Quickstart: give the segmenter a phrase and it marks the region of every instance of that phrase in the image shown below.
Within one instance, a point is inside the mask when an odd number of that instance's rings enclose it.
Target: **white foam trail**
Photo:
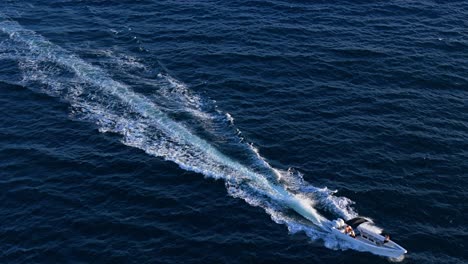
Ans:
[[[258,149],[251,144],[246,145],[251,152],[262,171],[266,170],[277,178],[273,180],[268,173],[262,173],[242,164],[219,150],[182,123],[174,121],[163,111],[170,110],[171,104],[177,108],[182,106],[205,124],[213,126],[219,115],[233,127],[233,118],[228,114],[223,115],[215,109],[212,115],[205,111],[204,100],[190,91],[184,84],[165,74],[158,75],[158,81],[147,80],[148,84],[163,87],[156,92],[167,100],[166,104],[158,105],[149,97],[135,92],[127,85],[111,78],[103,69],[86,62],[75,55],[54,44],[32,31],[22,28],[18,23],[0,15],[5,20],[0,22],[0,31],[8,35],[13,44],[9,47],[12,51],[10,57],[16,59],[24,73],[24,83],[33,86],[39,83],[44,87],[41,91],[69,102],[73,106],[72,114],[81,119],[96,122],[100,132],[111,132],[121,134],[123,143],[143,150],[147,153],[177,163],[181,168],[199,173],[212,178],[224,180],[230,195],[244,199],[247,203],[264,208],[274,221],[286,225],[291,233],[302,231],[312,238],[324,240],[327,247],[341,249],[351,247],[343,242],[339,242],[327,232],[330,224],[328,220],[318,213],[313,204],[350,219],[356,213],[349,207],[352,203],[349,199],[336,197],[327,188],[319,189],[305,182],[300,174],[289,171],[285,172],[274,168],[261,156]],[[301,220],[288,214],[285,209],[292,209],[310,222]],[[236,136],[241,132],[236,128]],[[2,47],[9,44],[1,43]]]
[[[259,150],[252,144],[254,143],[249,143],[248,145],[250,148],[255,154],[258,160],[262,162],[262,164],[271,170],[276,175],[277,179],[277,180],[281,180],[283,177],[283,173],[281,173],[281,171],[277,169],[272,167],[260,154]]]
[[[80,81],[100,89],[103,94],[117,98],[134,112],[140,115],[144,119],[157,124],[158,129],[162,130],[167,136],[175,141],[182,141],[184,145],[194,147],[196,152],[205,154],[214,162],[229,169],[227,174],[222,171],[213,171],[201,166],[193,166],[190,161],[186,163],[183,157],[169,153],[169,149],[162,152],[147,148],[142,143],[145,139],[141,136],[146,128],[145,122],[139,123],[134,121],[133,128],[123,131],[125,138],[124,143],[136,147],[141,148],[150,153],[175,162],[185,169],[201,173],[214,178],[221,178],[230,179],[234,176],[242,175],[242,179],[251,181],[254,188],[273,199],[280,201],[310,221],[319,226],[326,221],[312,206],[310,200],[288,192],[281,186],[268,181],[265,177],[250,170],[246,167],[226,156],[204,140],[190,132],[187,128],[169,118],[148,98],[134,92],[127,86],[108,77],[106,73],[99,68],[85,62],[76,56],[55,45],[31,31],[24,29],[14,21],[2,21],[0,25],[3,32],[9,34],[10,38],[17,42],[26,44],[31,52],[43,60],[55,63],[72,71]],[[95,106],[94,113],[105,113],[105,109],[99,109]],[[108,115],[105,119],[99,121],[103,123],[110,118]],[[167,146],[174,146],[167,142]],[[42,77],[34,77],[38,80]],[[72,101],[73,98],[66,98]]]

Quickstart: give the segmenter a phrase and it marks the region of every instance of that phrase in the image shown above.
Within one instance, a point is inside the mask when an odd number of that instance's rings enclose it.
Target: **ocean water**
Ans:
[[[0,10],[0,263],[391,263],[468,263],[468,77],[468,3],[461,1],[309,1],[278,0],[254,1],[192,1],[2,0]],[[348,219],[358,215],[368,217],[392,235],[392,239],[409,250],[403,259],[392,260],[363,251],[331,236],[329,226],[337,217]]]

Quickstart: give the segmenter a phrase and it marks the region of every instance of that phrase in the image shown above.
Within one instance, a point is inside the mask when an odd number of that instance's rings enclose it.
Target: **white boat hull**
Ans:
[[[348,234],[346,234],[332,226],[332,231],[335,236],[352,244],[354,248],[360,251],[365,251],[370,252],[377,255],[389,257],[393,258],[397,258],[408,252],[406,250],[394,242],[390,241],[384,244],[378,245],[369,241],[358,235],[354,238]]]

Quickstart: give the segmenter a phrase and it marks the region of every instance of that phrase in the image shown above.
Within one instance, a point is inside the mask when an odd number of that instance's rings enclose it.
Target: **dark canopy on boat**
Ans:
[[[367,222],[369,222],[370,221],[362,217],[355,217],[357,218],[353,218],[349,220],[345,221],[346,224],[350,226],[354,229],[358,227],[361,224]]]

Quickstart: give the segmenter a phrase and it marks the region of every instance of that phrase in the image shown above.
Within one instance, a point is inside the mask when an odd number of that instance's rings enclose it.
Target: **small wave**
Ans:
[[[231,114],[227,113],[226,114],[226,118],[232,126],[233,124],[234,126],[234,119]]]

